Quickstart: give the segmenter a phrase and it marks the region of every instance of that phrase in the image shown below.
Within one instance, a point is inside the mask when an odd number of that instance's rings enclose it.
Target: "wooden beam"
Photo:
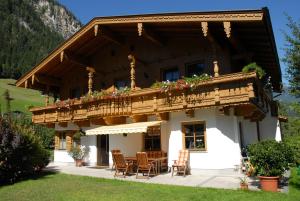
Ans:
[[[147,120],[147,115],[134,115],[129,117],[131,118],[133,122],[146,122]]]
[[[138,30],[138,34],[140,37],[143,36],[149,40],[157,45],[162,46],[163,46],[163,44],[162,40],[158,35],[153,32],[148,28],[147,29],[143,23],[138,23],[137,26]]]
[[[217,54],[217,49],[222,49],[220,44],[218,43],[213,35],[209,30],[208,26],[208,22],[201,22],[201,26],[202,32],[204,37],[208,39],[211,44],[212,49],[213,53],[213,57],[215,57],[212,59],[216,60]]]
[[[186,110],[185,113],[187,117],[193,118],[195,116],[194,111],[195,110]]]
[[[66,122],[60,122],[57,124],[61,127],[67,127],[68,125],[68,123]]]
[[[62,51],[60,55],[60,59],[61,63],[65,61],[70,61],[70,62],[78,65],[82,67],[90,66],[88,65],[90,64],[79,56],[78,55],[76,56],[71,52],[67,50],[63,50],[65,51]]]
[[[93,118],[91,119],[90,120],[91,124],[98,125],[106,125],[106,124],[103,118]]]
[[[169,113],[167,112],[163,112],[165,113],[158,113],[156,114],[157,120],[164,121],[162,120],[167,121],[169,120]]]
[[[95,37],[100,36],[98,37],[102,37],[106,39],[115,43],[115,44],[122,45],[124,44],[124,39],[116,33],[112,31],[108,28],[103,26],[99,26],[97,23],[94,27],[94,31]]]
[[[122,116],[118,117],[105,117],[103,118],[106,124],[109,125],[121,124],[125,124],[126,122],[126,117]]]
[[[90,121],[88,120],[83,120],[81,121],[74,121],[73,123],[77,125],[79,128],[84,127],[90,127]]]
[[[42,75],[40,74],[41,75],[36,74],[34,77],[35,81],[37,81],[39,83],[51,86],[56,86],[60,87],[62,84],[62,83],[61,79],[55,77]]]

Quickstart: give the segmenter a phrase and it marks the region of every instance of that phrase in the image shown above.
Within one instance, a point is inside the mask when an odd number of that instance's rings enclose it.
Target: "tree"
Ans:
[[[285,52],[285,56],[283,60],[287,65],[287,77],[289,82],[291,95],[292,94],[297,97],[300,97],[300,22],[296,22],[289,16],[287,16],[288,21],[287,26],[289,28],[290,34],[286,32],[284,32],[286,43]]]

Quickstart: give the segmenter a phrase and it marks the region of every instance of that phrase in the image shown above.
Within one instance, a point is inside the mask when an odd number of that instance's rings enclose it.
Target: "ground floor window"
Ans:
[[[160,126],[156,126],[154,127],[150,127],[147,129],[147,133],[144,134],[144,147],[145,151],[157,150],[161,150],[161,133]]]
[[[59,133],[59,149],[64,150],[66,149],[66,133]]]
[[[185,149],[194,150],[206,150],[206,133],[205,122],[184,122],[182,125],[183,137],[184,145]]]

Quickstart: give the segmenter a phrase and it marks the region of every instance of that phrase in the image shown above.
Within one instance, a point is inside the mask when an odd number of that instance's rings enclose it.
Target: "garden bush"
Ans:
[[[248,153],[250,157],[250,161],[252,165],[253,165],[255,169],[255,173],[262,176],[280,176],[288,169],[290,164],[294,162],[294,153],[292,148],[287,144],[283,142],[278,142],[274,140],[265,140],[267,141],[262,141],[255,144],[248,145]]]
[[[15,123],[5,119],[1,118],[0,121],[0,184],[9,183],[13,183],[17,180],[30,175],[34,174],[39,171],[48,164],[49,160],[49,153],[42,145],[39,138],[35,134],[34,130],[30,126],[27,127],[20,124]]]
[[[287,144],[293,149],[294,155],[295,164],[296,166],[300,166],[300,136],[299,134],[297,135],[291,135],[284,137],[284,142]]]

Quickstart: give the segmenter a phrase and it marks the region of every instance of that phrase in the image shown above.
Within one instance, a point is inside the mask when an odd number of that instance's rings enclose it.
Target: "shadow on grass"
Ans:
[[[3,183],[1,180],[0,183],[0,188],[4,186],[14,185],[14,184],[25,181],[30,180],[35,180],[46,179],[50,176],[58,173],[58,169],[54,166],[55,167],[47,167],[47,169],[45,169],[32,175],[25,176],[21,178],[19,178],[15,181],[13,182],[9,182]]]

